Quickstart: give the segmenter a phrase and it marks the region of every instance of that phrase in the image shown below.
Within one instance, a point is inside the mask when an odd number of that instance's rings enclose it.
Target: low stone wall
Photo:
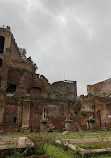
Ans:
[[[1,135],[2,133],[15,132],[19,132],[20,130],[20,126],[16,124],[9,124],[1,123],[0,125],[0,129]]]
[[[100,140],[96,138],[83,138],[79,139],[65,139],[61,141],[59,140],[54,141],[57,143],[55,144],[57,144],[63,147],[63,146],[67,147],[75,152],[79,155],[82,157],[80,158],[91,158],[93,155],[93,157],[102,155],[106,154],[111,153],[111,148],[98,149],[88,150],[81,148],[76,147],[76,144],[86,143],[93,142],[100,142]],[[108,138],[108,140],[106,139],[103,140],[105,141],[110,141],[111,143],[111,138]]]

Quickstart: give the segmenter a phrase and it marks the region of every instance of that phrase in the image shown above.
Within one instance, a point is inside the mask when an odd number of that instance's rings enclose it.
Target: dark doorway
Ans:
[[[0,36],[0,53],[3,53],[4,49],[4,44],[5,40],[4,36]]]
[[[16,85],[14,84],[10,84],[7,89],[6,92],[7,93],[14,93],[16,90]]]
[[[48,98],[51,98],[52,94],[50,93],[48,93]]]
[[[16,123],[17,118],[15,116],[13,122],[14,123]]]
[[[0,67],[2,67],[2,59],[0,57]]]

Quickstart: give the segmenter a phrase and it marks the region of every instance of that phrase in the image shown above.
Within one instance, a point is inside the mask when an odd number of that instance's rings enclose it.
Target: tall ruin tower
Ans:
[[[21,58],[18,46],[17,47],[17,43],[16,43],[12,33],[11,34],[10,27],[8,26],[5,28],[0,28],[0,56],[1,60],[4,60],[4,57],[6,53],[10,53],[11,60],[12,59],[20,59]]]
[[[21,58],[21,57],[18,46],[17,47],[17,43],[16,43],[12,33],[11,34],[10,27],[8,26],[6,27],[0,27],[0,86],[1,90],[5,91],[7,86],[8,77],[9,67],[13,67],[12,62],[10,61],[15,60],[20,60]]]

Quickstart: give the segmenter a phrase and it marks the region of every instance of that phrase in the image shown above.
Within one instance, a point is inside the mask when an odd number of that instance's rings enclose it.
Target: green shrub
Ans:
[[[81,115],[85,117],[87,115],[86,111],[82,111],[81,109]]]
[[[34,154],[38,155],[42,155],[46,153],[46,150],[49,144],[54,143],[55,137],[53,135],[45,133],[41,133],[37,134],[38,133],[33,133],[33,134],[28,136],[28,137],[34,144],[34,151],[35,153]]]
[[[8,158],[19,158],[24,156],[20,153],[16,151],[15,151],[13,155],[5,157]]]

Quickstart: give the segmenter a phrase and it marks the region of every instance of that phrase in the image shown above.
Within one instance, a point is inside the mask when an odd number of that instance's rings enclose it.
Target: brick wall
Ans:
[[[87,88],[87,92],[88,94],[92,94],[96,96],[109,96],[111,93],[111,79],[107,79],[109,80],[106,80],[102,82],[92,85],[88,85]]]

